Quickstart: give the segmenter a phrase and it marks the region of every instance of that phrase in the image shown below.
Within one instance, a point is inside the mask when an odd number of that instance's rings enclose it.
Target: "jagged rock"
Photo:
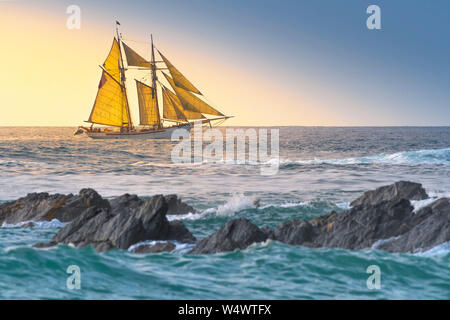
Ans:
[[[357,206],[361,205],[372,206],[384,201],[392,201],[400,199],[415,200],[423,200],[428,198],[428,196],[423,188],[421,184],[407,181],[398,181],[391,185],[379,187],[377,189],[365,192],[362,196],[352,202],[351,201],[351,206]]]
[[[450,241],[450,201],[446,198],[440,199],[414,213],[412,205],[408,199],[422,199],[427,197],[420,184],[408,182],[398,182],[392,185],[383,187],[367,192],[351,204],[355,205],[351,209],[338,213],[334,212],[319,217],[308,222],[295,219],[281,224],[274,231],[272,239],[289,244],[318,248],[319,247],[327,247],[349,249],[361,249],[374,247],[393,252],[413,252],[426,250],[444,242]]]
[[[58,194],[50,195],[47,193],[32,193],[20,199],[0,205],[0,224],[6,223],[13,224],[32,220],[37,221],[57,219],[64,223],[72,220],[89,207],[93,206],[109,208],[109,202],[101,197],[94,189],[82,189],[77,196],[72,194],[66,195]]]
[[[175,220],[170,222],[170,227],[169,232],[170,238],[176,239],[178,241],[184,243],[195,243],[196,239],[192,234],[184,225],[181,221],[177,220]]]
[[[294,220],[285,222],[283,223],[275,229],[272,238],[278,241],[293,245],[298,245],[306,243],[312,241],[314,234],[314,227],[308,221],[295,219]]]
[[[62,222],[68,222],[73,220],[81,213],[90,207],[110,209],[113,215],[124,212],[132,212],[142,205],[144,201],[136,195],[125,194],[109,201],[102,198],[94,189],[81,189],[78,195],[68,194],[70,195],[41,193],[32,193],[20,199],[0,205],[0,225],[4,223],[15,224],[26,221],[49,221],[53,219],[57,219]],[[168,206],[168,210],[167,214],[185,214],[190,212],[195,213],[195,209],[180,200],[177,195],[169,195],[165,197]]]
[[[428,250],[440,244],[450,241],[450,199],[446,198],[442,198],[438,200],[420,210],[412,217],[411,221],[414,226],[400,236],[389,241],[386,241],[377,248],[393,252],[418,252]]]
[[[166,217],[167,207],[167,203],[163,195],[154,196],[142,202],[140,206],[137,205],[138,201],[133,196],[125,195],[115,202],[113,202],[113,208],[106,208],[90,207],[59,231],[51,240],[51,244],[72,244],[79,248],[91,245],[98,251],[106,251],[114,248],[123,249],[127,249],[133,244],[147,240],[173,240],[183,242],[192,242],[196,240],[191,233],[183,226],[181,222],[175,222],[169,223]],[[118,209],[126,203],[133,203],[133,206],[123,210]]]
[[[378,240],[397,236],[409,230],[410,226],[408,222],[412,215],[413,208],[408,200],[404,199],[381,202],[374,206],[358,206],[337,214],[335,213],[322,217],[322,221],[319,222],[312,232],[315,236],[305,245],[313,247],[333,247],[347,249],[361,249],[370,247]]]
[[[132,251],[135,253],[143,253],[141,254],[150,253],[170,252],[174,250],[176,246],[174,244],[170,243],[155,243],[157,244],[147,245],[141,245],[137,247],[137,248]]]
[[[143,200],[141,199],[136,195],[135,194],[131,195],[128,193],[112,199],[111,198],[110,203],[113,215],[114,214],[122,212],[128,212],[128,213],[134,210],[135,210],[143,204]]]
[[[181,200],[176,194],[173,194],[165,196],[166,201],[168,205],[168,209],[167,214],[170,215],[178,215],[190,213],[196,213],[196,210],[191,206],[181,201]]]
[[[197,245],[189,252],[193,254],[207,254],[228,251],[232,251],[236,249],[245,249],[251,244],[265,241],[267,239],[268,235],[248,220],[244,218],[238,218],[230,221],[216,232],[197,243]]]

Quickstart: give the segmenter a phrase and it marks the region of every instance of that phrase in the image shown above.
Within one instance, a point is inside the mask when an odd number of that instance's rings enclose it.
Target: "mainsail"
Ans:
[[[128,66],[133,66],[147,68],[151,69],[150,68],[152,67],[150,62],[146,60],[132,49],[128,46],[122,41],[123,46]]]
[[[158,50],[159,53],[164,62],[169,70],[174,82],[176,86],[185,90],[189,91],[202,95],[202,93],[186,78],[181,74],[178,69],[174,67],[172,63]]]
[[[141,125],[157,126],[160,127],[161,123],[159,111],[156,99],[156,90],[153,88],[137,80],[136,79],[136,84],[138,95],[140,122]]]
[[[124,90],[120,83],[107,72],[103,71],[99,86],[99,87],[95,102],[89,118],[88,122],[113,126],[128,126],[129,122],[126,97]]]
[[[190,111],[206,114],[220,116],[225,116],[218,111],[190,92],[184,89],[179,87],[175,84],[173,79],[163,72],[163,74],[174,90],[180,101],[184,109]]]

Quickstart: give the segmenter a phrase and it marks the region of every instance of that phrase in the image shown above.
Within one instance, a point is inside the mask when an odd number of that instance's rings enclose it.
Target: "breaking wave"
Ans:
[[[62,222],[57,219],[54,219],[50,221],[32,221],[32,220],[20,222],[21,223],[13,224],[3,223],[0,228],[18,228],[31,227],[41,229],[49,229],[60,228],[64,227],[67,223]]]
[[[337,165],[369,164],[405,164],[410,165],[433,164],[450,165],[450,148],[446,148],[444,149],[436,149],[412,151],[399,152],[391,154],[382,153],[374,156],[356,157],[337,159],[319,159],[317,158],[309,160],[300,160],[280,159],[278,163],[282,166],[288,166],[293,164],[310,165],[318,165],[322,164]]]

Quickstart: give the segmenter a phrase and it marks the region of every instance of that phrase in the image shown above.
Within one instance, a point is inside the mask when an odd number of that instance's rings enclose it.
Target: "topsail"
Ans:
[[[178,71],[164,55],[159,51],[158,51],[161,57],[169,70],[174,82],[176,86],[185,90],[201,95],[201,92],[186,78]]]
[[[123,42],[122,42],[128,66],[133,66],[147,68],[151,69],[151,64],[150,62],[146,60],[132,49]]]
[[[179,87],[175,84],[174,80],[167,75],[163,72],[163,74],[174,90],[176,94],[180,100],[182,104],[185,109],[190,111],[219,116],[225,116],[218,111],[190,92],[184,89]]]

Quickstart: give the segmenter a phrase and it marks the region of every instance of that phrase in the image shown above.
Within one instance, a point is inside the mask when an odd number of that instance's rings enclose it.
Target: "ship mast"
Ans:
[[[125,69],[122,55],[121,42],[121,38],[119,34],[118,27],[118,23],[116,20],[116,30],[117,38],[119,46],[120,58],[121,63],[120,74],[120,82],[122,86],[122,88],[124,92],[126,104],[127,117],[129,122],[128,125],[129,130],[133,130],[133,126],[128,101],[126,86]],[[122,122],[122,128],[123,126],[123,120]],[[122,116],[123,118],[123,114],[122,112]]]
[[[152,85],[153,89],[152,93],[155,95],[154,97],[156,101],[156,109],[159,110],[158,97],[157,87],[156,84],[157,80],[155,56],[154,52],[153,37],[151,33],[151,58],[152,78]]]

